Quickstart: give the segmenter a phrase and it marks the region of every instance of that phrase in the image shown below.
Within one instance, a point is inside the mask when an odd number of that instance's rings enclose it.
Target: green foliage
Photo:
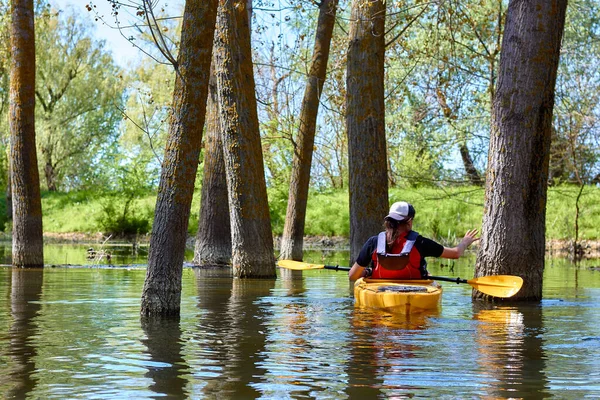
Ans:
[[[3,195],[0,198],[0,232],[6,232],[9,226],[8,221],[9,223],[9,219],[7,215],[6,205],[6,199]],[[12,229],[11,225],[10,228]]]
[[[127,207],[127,196],[118,192],[81,191],[65,193],[55,192],[42,193],[43,225],[45,232],[122,233],[144,233],[150,231],[156,199],[155,191],[141,190],[135,193]],[[481,187],[464,187],[440,188],[427,187],[394,189],[389,192],[390,202],[404,200],[412,203],[416,210],[414,229],[423,235],[434,238],[444,244],[453,245],[470,228],[481,228],[483,213],[484,191]],[[349,236],[349,203],[347,190],[332,190],[323,192],[310,192],[308,203],[305,234],[311,236]],[[575,215],[575,202],[579,188],[570,184],[549,188],[546,218],[546,238],[551,239],[573,239]],[[580,239],[597,240],[600,236],[600,187],[586,186],[580,201]],[[282,234],[287,204],[287,193],[283,187],[279,189],[269,189],[270,210],[274,235]],[[197,228],[197,218],[200,200],[199,191],[195,191],[188,233],[195,236]],[[5,214],[2,209],[5,205],[5,197],[0,195],[0,224],[6,223]]]
[[[348,192],[344,190],[337,190],[320,193],[311,193],[309,196],[307,210],[305,229],[305,235],[347,236],[350,234],[349,217],[349,199]]]
[[[116,192],[88,190],[90,191],[52,192],[44,192],[42,196],[43,226],[45,232],[67,233],[71,232],[94,233],[100,232],[107,233],[120,233],[119,227],[128,227],[141,228],[145,226],[143,219],[147,219],[148,229],[151,226],[155,201],[155,194],[148,192],[144,193],[140,191],[128,206],[128,211],[124,213],[126,198],[121,194]],[[108,228],[118,227],[114,230]]]
[[[288,195],[289,187],[282,185],[274,187],[268,187],[268,194],[271,222],[272,233],[277,236],[282,235],[285,223],[286,211],[287,211]]]
[[[105,199],[102,205],[102,212],[97,218],[97,222],[100,229],[105,236],[110,235],[117,237],[140,234],[147,234],[150,230],[151,224],[153,217],[152,212],[149,208],[141,209],[136,209],[133,199],[129,198],[125,198],[120,194],[116,193],[110,198]]]
[[[575,232],[576,198],[579,191],[579,187],[575,185],[561,185],[561,186],[550,188],[548,193],[546,223],[546,237],[552,239],[573,239]],[[579,224],[579,239],[586,239],[595,240],[600,239],[600,187],[596,186],[586,186],[582,194],[579,206],[580,212],[578,224]]]
[[[122,118],[120,110],[124,85],[121,71],[117,68],[105,43],[94,39],[90,22],[71,11],[64,14],[47,9],[36,18],[36,137],[41,182],[48,190],[84,188],[105,184],[98,180],[99,172],[106,164],[106,157],[115,150],[114,146],[118,136],[118,126]]]
[[[121,152],[131,158],[136,158],[137,167],[146,171],[146,180],[157,183],[169,124],[169,118],[173,93],[174,80],[174,72],[171,66],[157,64],[151,60],[145,60],[134,70],[130,72],[125,111],[126,118],[122,126],[122,136],[118,139]],[[120,160],[121,165],[128,163],[127,159]]]

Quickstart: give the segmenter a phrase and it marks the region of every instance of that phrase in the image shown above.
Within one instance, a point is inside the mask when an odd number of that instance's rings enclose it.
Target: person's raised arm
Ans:
[[[366,268],[361,266],[357,263],[355,262],[351,268],[348,274],[351,281],[355,281],[364,276]]]
[[[477,229],[472,229],[467,232],[464,237],[461,241],[456,247],[450,248],[445,247],[441,255],[442,258],[455,259],[460,258],[463,254],[466,248],[468,248],[471,244],[480,239],[477,237],[478,231]]]

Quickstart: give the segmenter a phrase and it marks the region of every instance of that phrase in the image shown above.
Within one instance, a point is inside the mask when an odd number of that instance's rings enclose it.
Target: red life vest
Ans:
[[[422,274],[421,269],[422,258],[418,250],[414,245],[415,241],[418,236],[418,232],[410,231],[399,236],[391,246],[391,251],[387,254],[386,247],[386,236],[385,232],[381,232],[378,237],[378,245],[372,255],[373,267],[371,278],[376,279],[422,279]],[[396,268],[392,269],[385,268],[382,264],[386,265],[390,267],[397,266]],[[402,268],[403,263],[407,265]]]

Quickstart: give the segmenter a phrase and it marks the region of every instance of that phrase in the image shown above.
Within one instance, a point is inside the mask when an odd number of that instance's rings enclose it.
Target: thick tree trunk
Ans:
[[[469,181],[472,185],[481,186],[483,185],[483,181],[473,162],[471,155],[466,143],[464,143],[459,146],[459,148],[464,167]]]
[[[486,201],[483,220],[482,237],[476,268],[476,276],[499,274],[521,275],[525,281],[522,290],[512,299],[525,300],[539,300],[542,296],[545,244],[545,218],[552,116],[554,101],[554,92],[560,47],[565,18],[566,0],[513,1],[509,3],[503,40],[498,84],[493,104],[492,125],[486,183]],[[487,297],[478,292],[474,292],[474,298]]]
[[[210,82],[207,104],[205,151],[204,166],[204,174],[201,195],[201,204],[199,222],[195,244],[194,263],[206,266],[222,266],[231,264],[231,232],[228,202],[228,196],[223,153],[223,146],[221,138],[222,131],[219,116],[219,108],[216,78],[213,72]]]
[[[250,42],[249,21],[246,0],[220,0],[215,44],[216,68],[223,135],[224,154],[229,200],[232,236],[232,254],[233,272],[236,277],[275,277],[275,264],[271,226],[259,129]]]
[[[367,239],[381,230],[384,217],[387,213],[389,205],[388,195],[387,164],[384,99],[385,5],[382,0],[353,0],[350,25],[350,38],[347,67],[347,114],[346,119],[348,139],[349,163],[350,227],[350,239],[351,261],[355,260],[362,246]]]
[[[10,165],[13,202],[13,223],[12,262],[15,267],[43,267],[43,245],[42,212],[35,135],[35,46],[33,0],[12,0],[11,46],[11,55],[9,125],[11,140]]]
[[[141,315],[179,315],[180,307],[182,270],[190,211],[204,125],[212,49],[212,42],[216,18],[217,0],[187,0],[184,11],[178,67],[173,98],[173,112],[171,116],[158,193],[150,246],[147,272],[143,290],[141,311]]]
[[[9,165],[7,173],[7,177],[6,198],[6,214],[7,220],[12,220],[13,207],[12,202],[12,183],[10,165]]]
[[[326,76],[326,71],[338,0],[323,0],[320,4],[320,10],[311,66],[302,104],[300,116],[300,124],[293,159],[288,202],[284,230],[281,243],[280,258],[302,261],[303,255],[303,241],[309,185],[317,117],[320,97]]]

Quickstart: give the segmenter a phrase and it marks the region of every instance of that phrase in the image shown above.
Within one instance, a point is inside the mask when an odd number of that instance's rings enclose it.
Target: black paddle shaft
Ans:
[[[441,281],[452,282],[457,284],[464,283],[468,283],[468,281],[464,279],[458,278],[439,277],[435,276],[427,276],[427,277],[423,279],[428,279]],[[324,269],[326,269],[338,271],[350,271],[350,267],[342,267],[338,265],[332,266],[334,265],[324,265]]]
[[[331,265],[326,265],[325,264],[324,269],[328,269],[338,271],[350,271],[350,268],[348,267],[341,267],[338,265],[333,266]]]
[[[464,279],[458,278],[439,277],[433,276],[427,276],[426,280],[427,279],[436,280],[449,282],[453,282],[458,284],[461,283],[468,283],[468,281]]]

